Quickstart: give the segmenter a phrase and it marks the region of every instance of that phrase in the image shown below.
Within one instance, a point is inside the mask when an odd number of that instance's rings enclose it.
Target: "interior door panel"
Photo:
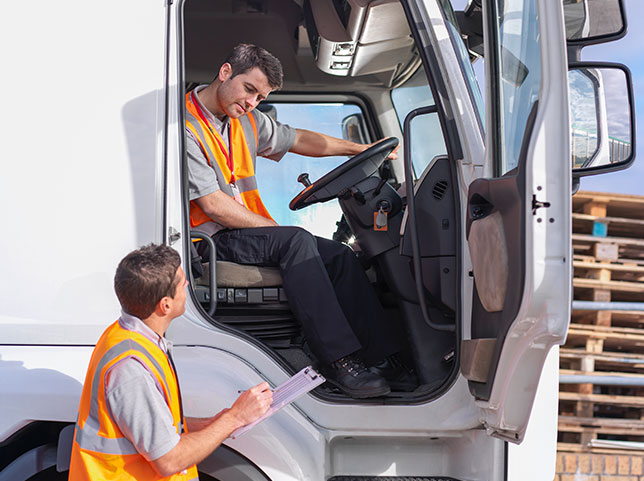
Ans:
[[[524,202],[519,183],[523,177],[517,168],[501,178],[477,179],[470,184],[468,198],[467,238],[470,249],[475,286],[473,295],[471,339],[462,342],[462,372],[470,381],[470,390],[477,399],[489,399],[497,363],[506,334],[519,309],[524,287],[525,257],[523,251]]]

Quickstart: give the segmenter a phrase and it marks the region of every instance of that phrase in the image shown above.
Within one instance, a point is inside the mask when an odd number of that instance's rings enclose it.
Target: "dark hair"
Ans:
[[[153,313],[159,301],[166,296],[173,298],[179,280],[176,274],[181,262],[179,254],[173,249],[167,246],[150,244],[132,252],[122,259],[117,268],[114,279],[114,286],[117,297],[124,311],[141,319],[145,319]]]
[[[225,62],[232,66],[232,77],[246,72],[257,66],[266,76],[271,87],[276,90],[282,88],[283,72],[281,62],[274,56],[266,50],[260,47],[250,44],[239,44],[233,50]]]

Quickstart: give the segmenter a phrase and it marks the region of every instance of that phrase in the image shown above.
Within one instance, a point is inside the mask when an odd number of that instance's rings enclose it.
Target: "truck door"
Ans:
[[[471,331],[469,337],[465,328],[461,349],[461,370],[481,411],[481,420],[489,434],[514,442],[520,442],[524,435],[545,359],[553,345],[563,343],[568,325],[571,295],[570,212],[571,183],[566,42],[561,2],[549,0],[483,0],[486,76],[486,163],[492,175],[474,180],[468,188],[465,234],[470,254],[473,291],[471,298]]]

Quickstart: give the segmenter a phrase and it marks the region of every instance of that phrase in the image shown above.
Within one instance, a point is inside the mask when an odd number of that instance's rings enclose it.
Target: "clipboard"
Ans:
[[[291,403],[301,396],[305,394],[326,381],[324,377],[310,366],[303,369],[273,390],[273,402],[265,414],[253,422],[237,429],[231,434],[230,438],[234,439],[242,435],[256,425]]]

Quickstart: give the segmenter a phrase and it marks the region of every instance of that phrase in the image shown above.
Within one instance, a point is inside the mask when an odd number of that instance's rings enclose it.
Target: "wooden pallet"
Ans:
[[[582,213],[606,217],[607,216],[616,218],[644,220],[644,196],[629,195],[584,191],[580,191],[572,197],[573,213]],[[593,211],[596,205],[597,210]]]
[[[616,293],[637,293],[641,294],[643,290],[643,284],[640,282],[634,282],[611,280],[580,278],[575,277],[573,280],[573,287],[583,289],[596,289],[609,290]]]
[[[623,237],[644,237],[644,219],[625,218],[601,216],[572,212],[573,232],[580,234],[592,234],[595,223],[600,223],[606,226],[608,236],[620,238]]]
[[[605,311],[600,311],[610,315],[611,326],[617,327],[636,328],[644,328],[644,319],[641,312],[635,311],[607,310]],[[581,309],[575,309],[572,313],[571,324],[593,324],[596,318],[595,313],[597,311],[589,311]]]
[[[644,383],[644,313],[638,311],[602,310],[574,310],[565,346],[560,349],[561,374],[587,378],[589,383],[560,385],[559,449],[586,451],[590,440],[599,438],[644,441],[644,387],[611,385],[616,377],[629,379],[633,383]],[[573,197],[573,291],[575,299],[603,302],[644,302],[644,197],[581,192]]]
[[[572,433],[580,435],[585,434],[589,437],[596,438],[600,436],[607,438],[619,438],[630,441],[644,441],[644,421],[635,419],[622,419],[606,418],[563,416],[559,416],[558,425],[560,433]]]
[[[598,260],[602,259],[611,261],[621,259],[625,261],[644,261],[644,240],[625,237],[597,237],[587,234],[572,234],[572,242],[574,253],[579,254],[593,255]]]
[[[562,369],[562,373],[566,369],[578,369],[584,360],[592,360],[595,367],[595,372],[640,373],[644,375],[644,354],[605,351],[596,353],[590,353],[583,349],[576,349],[563,346],[560,350],[560,362]]]
[[[644,329],[584,324],[571,323],[569,327],[566,347],[576,347],[587,346],[589,341],[602,340],[602,350],[587,350],[587,352],[602,352],[605,350],[618,352],[622,351],[632,353],[644,353]],[[620,315],[624,314],[620,312],[612,315]],[[638,315],[638,313],[633,313],[633,315]]]

